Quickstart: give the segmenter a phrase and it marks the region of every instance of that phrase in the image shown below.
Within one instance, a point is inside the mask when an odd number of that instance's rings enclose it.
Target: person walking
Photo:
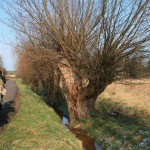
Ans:
[[[6,81],[6,78],[2,75],[2,71],[0,69],[0,92],[1,98],[0,96],[1,100],[1,104],[3,101],[3,97],[6,93],[5,85]]]

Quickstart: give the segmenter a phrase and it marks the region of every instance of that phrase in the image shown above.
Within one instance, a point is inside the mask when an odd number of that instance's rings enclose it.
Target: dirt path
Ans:
[[[2,132],[6,124],[9,123],[11,116],[15,113],[14,102],[15,99],[17,94],[17,87],[15,83],[15,79],[8,79],[5,85],[5,86],[7,90],[7,92],[5,96],[4,95],[3,105],[2,109],[0,113],[0,133]]]

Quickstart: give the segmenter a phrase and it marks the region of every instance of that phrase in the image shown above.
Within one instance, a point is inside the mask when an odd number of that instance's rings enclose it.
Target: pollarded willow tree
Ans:
[[[131,61],[128,61],[132,56],[140,52],[144,56],[150,53],[147,48],[150,40],[150,11],[149,9],[150,5],[149,0],[131,0],[133,1],[125,0],[24,0],[26,1],[18,0],[13,0],[11,4],[6,2],[10,8],[9,10],[7,6],[6,12],[10,15],[12,25],[9,23],[10,26],[16,30],[24,41],[28,41],[36,47],[40,46],[49,50],[51,54],[53,54],[50,60],[60,72],[63,79],[63,84],[65,88],[65,94],[69,110],[71,120],[84,118],[88,117],[90,113],[94,108],[95,102],[99,94],[103,92],[106,87],[114,81],[119,79],[122,75],[126,66]]]

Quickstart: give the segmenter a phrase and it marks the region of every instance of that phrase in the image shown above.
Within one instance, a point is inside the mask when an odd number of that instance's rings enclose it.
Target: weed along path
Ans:
[[[14,105],[14,101],[16,97],[17,91],[17,87],[15,83],[15,79],[8,79],[5,85],[5,86],[7,90],[7,92],[5,96],[4,97],[3,104],[0,116],[0,134],[3,131],[4,127],[7,123],[9,123],[10,118],[11,118],[15,111]]]

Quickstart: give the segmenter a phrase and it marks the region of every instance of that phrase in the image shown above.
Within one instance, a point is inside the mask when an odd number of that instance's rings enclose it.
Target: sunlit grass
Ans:
[[[119,150],[120,148],[127,149],[131,149],[138,150],[142,149],[147,150],[145,149],[150,149],[150,118],[148,113],[144,110],[134,107],[129,107],[122,102],[115,102],[110,99],[101,99],[101,100],[97,102],[97,112],[93,113],[89,119],[85,121],[83,121],[82,125],[85,131],[91,136],[100,144],[102,148],[109,150]],[[111,116],[110,113],[115,111],[121,114],[116,118]]]
[[[32,92],[28,86],[22,84],[20,80],[17,83],[20,93],[20,109],[13,119],[8,125],[5,131],[0,137],[0,150],[77,150],[81,149],[81,145],[79,145],[79,142],[72,133],[67,131],[62,127],[60,118],[57,116],[53,109],[48,107],[42,100],[39,96]]]
[[[101,146],[105,150],[121,150],[119,149],[127,150],[131,149],[132,150],[149,150],[150,148],[150,91],[150,83],[148,79],[141,84],[138,84],[139,81],[133,81],[137,84],[130,84],[126,85],[114,83],[108,86],[104,92],[100,95],[97,101],[96,106],[97,111],[91,114],[91,118],[82,121],[82,125],[87,134],[93,137]],[[117,118],[110,116],[111,112],[118,112],[119,116]]]

